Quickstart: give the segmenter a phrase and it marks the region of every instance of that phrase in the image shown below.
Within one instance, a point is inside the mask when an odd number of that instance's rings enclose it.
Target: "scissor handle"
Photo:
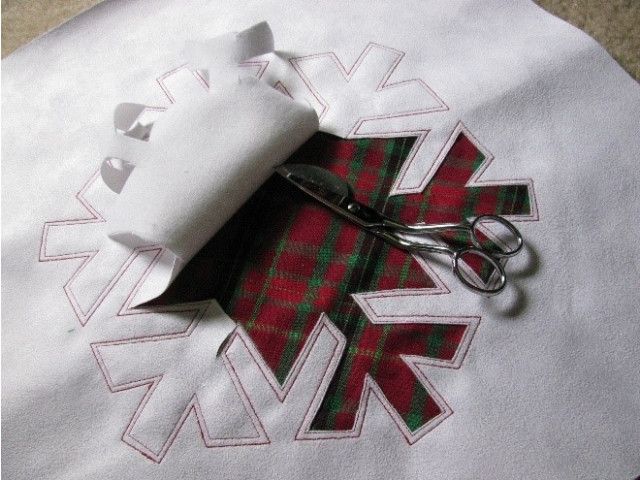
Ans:
[[[452,256],[452,268],[455,275],[463,284],[467,288],[474,292],[487,296],[495,295],[501,292],[504,288],[506,284],[506,275],[503,267],[497,258],[486,251],[475,247],[471,247],[455,251]],[[496,272],[499,276],[497,286],[490,288],[473,283],[470,279],[468,274],[461,270],[461,260],[464,264],[465,257],[471,256],[469,255],[477,256],[483,261],[488,263],[494,269],[489,276],[490,281]],[[467,264],[466,268],[470,268]]]
[[[453,249],[446,245],[420,244],[402,238],[392,231],[381,229],[372,229],[371,232],[397,247],[410,252],[429,252],[447,254],[452,258],[452,269],[455,275],[463,284],[467,288],[474,292],[488,296],[496,295],[502,291],[506,284],[506,275],[503,267],[498,258],[486,250],[474,246],[460,249]],[[491,266],[492,270],[488,278],[490,282],[493,276],[497,273],[499,278],[496,286],[492,288],[484,286],[479,286],[480,284],[471,280],[471,272],[467,273],[461,269],[465,268],[470,269],[470,265],[464,265],[469,256],[475,256],[480,258],[480,260]],[[476,280],[484,283],[480,277]]]
[[[501,258],[514,256],[520,252],[524,244],[522,236],[517,228],[510,222],[502,217],[495,215],[480,215],[473,220],[470,225],[471,240],[477,249],[487,251],[487,249],[483,247],[478,235],[481,231],[479,228],[480,224],[487,221],[499,223],[511,233],[516,242],[515,248],[499,249],[490,251],[490,255],[493,257]]]

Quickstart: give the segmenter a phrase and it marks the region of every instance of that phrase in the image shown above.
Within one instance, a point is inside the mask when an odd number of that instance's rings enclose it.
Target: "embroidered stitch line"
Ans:
[[[295,439],[303,440],[359,437],[370,394],[376,396],[410,444],[415,442],[453,412],[429,382],[421,366],[460,368],[480,318],[471,316],[381,315],[372,300],[450,293],[423,258],[413,258],[367,235],[308,201],[273,177],[194,259],[165,295],[149,309],[130,309],[133,299],[162,252],[157,246],[141,246],[132,252],[93,302],[77,299],[72,285],[99,253],[96,249],[50,253],[51,232],[70,227],[94,226],[106,220],[84,195],[97,179],[95,174],[76,196],[89,217],[45,223],[41,241],[39,261],[84,260],[64,287],[70,302],[83,327],[142,253],[156,253],[118,311],[119,317],[176,311],[171,303],[215,298],[240,325],[225,347],[220,358],[254,430],[253,436],[216,438],[210,432],[201,394],[192,391],[175,409],[173,426],[164,437],[144,437],[144,421],[156,395],[169,378],[164,373],[136,375],[104,356],[109,352],[132,352],[158,346],[160,352],[174,343],[187,341],[198,328],[203,307],[196,308],[197,313],[186,328],[175,332],[96,341],[90,345],[109,389],[116,392],[144,386],[148,389],[123,434],[122,440],[155,462],[161,462],[187,417],[194,412],[206,447],[269,444],[268,438],[228,354],[231,344],[240,342],[260,368],[280,402],[285,399],[321,333],[326,330],[337,342]],[[460,122],[418,187],[400,187],[428,133],[429,129],[376,131],[377,138],[367,138],[363,127],[367,122],[411,117],[449,110],[447,106],[421,79],[388,82],[405,53],[371,42],[349,70],[331,53],[291,58],[290,63],[321,107],[321,117],[325,122],[345,96],[321,94],[324,78],[317,65],[325,66],[351,88],[361,83],[370,94],[388,98],[387,113],[371,113],[359,108],[353,124],[341,133],[349,140],[319,132],[289,161],[320,164],[353,183],[360,200],[407,222],[457,221],[466,216],[495,213],[517,220],[538,220],[537,204],[531,180],[499,182],[479,180],[493,158]],[[208,88],[205,76],[183,65],[157,78],[170,103],[177,101],[177,77],[188,77],[201,88]],[[252,239],[242,227],[248,216],[263,222]],[[269,62],[250,62],[245,66],[261,77]],[[419,108],[404,105],[408,90],[423,103]],[[281,81],[274,86],[285,95],[293,96]]]

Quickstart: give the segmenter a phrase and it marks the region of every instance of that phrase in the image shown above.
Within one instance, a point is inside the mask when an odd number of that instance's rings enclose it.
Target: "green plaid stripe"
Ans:
[[[366,372],[370,374],[412,431],[418,429],[441,410],[399,356],[403,354],[452,359],[465,331],[465,326],[414,324],[373,325],[352,300],[351,293],[402,288],[424,288],[435,286],[412,257],[345,222],[274,175],[225,226],[187,267],[163,301],[185,301],[215,297],[229,315],[244,326],[279,382],[283,384],[321,312],[325,312],[347,338],[347,348],[312,424],[314,430],[340,430],[353,428]],[[345,178],[354,186],[358,199],[404,221],[448,222],[484,213],[509,214],[529,214],[530,204],[526,185],[464,188],[465,183],[485,158],[463,135],[458,139],[432,181],[422,194],[388,197],[391,186],[415,141],[413,137],[402,138],[345,140],[319,132],[288,161],[320,165]],[[467,242],[464,237],[452,241]]]

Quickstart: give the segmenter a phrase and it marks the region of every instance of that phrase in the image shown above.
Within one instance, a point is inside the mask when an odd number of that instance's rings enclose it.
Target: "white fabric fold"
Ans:
[[[273,38],[267,24],[263,22],[241,33],[224,35],[193,50],[210,71],[209,78],[217,84],[207,94],[188,98],[172,106],[152,124],[143,124],[137,120],[145,109],[144,105],[127,103],[117,106],[114,116],[115,138],[101,169],[102,180],[119,195],[108,211],[109,224],[107,232],[110,239],[133,248],[147,244],[160,245],[169,251],[173,258],[156,267],[163,270],[162,275],[155,274],[136,298],[136,304],[144,303],[162,294],[184,266],[273,172],[274,167],[282,163],[318,130],[318,118],[311,106],[293,100],[257,78],[240,76],[237,61],[273,50]],[[209,63],[203,59],[207,52],[212,56]]]
[[[274,48],[274,40],[272,32],[267,22],[261,22],[241,32],[233,32],[200,42],[190,41],[185,42],[184,56],[191,64],[209,71],[209,75],[214,76],[223,72],[225,66],[234,66],[250,58],[273,52]]]

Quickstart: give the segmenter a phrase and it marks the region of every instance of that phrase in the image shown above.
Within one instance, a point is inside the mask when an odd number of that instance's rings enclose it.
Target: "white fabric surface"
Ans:
[[[148,1],[108,1],[10,55],[2,64],[2,388],[2,468],[8,478],[86,479],[203,478],[630,479],[640,475],[640,410],[639,228],[640,88],[593,40],[527,1],[410,1],[401,7],[396,2]],[[152,279],[158,251],[120,245],[107,252],[98,248],[111,224],[104,212],[117,196],[95,176],[103,157],[104,134],[112,130],[113,108],[123,101],[165,107],[191,95],[195,78],[183,65],[183,44],[238,30],[263,20],[269,21],[276,39],[276,54],[246,66],[264,81],[317,108],[321,130],[350,137],[429,133],[394,188],[397,194],[422,190],[455,132],[466,128],[495,159],[478,181],[502,182],[517,178],[532,179],[537,207],[527,222],[517,223],[529,248],[509,263],[510,288],[499,296],[486,300],[462,289],[442,265],[431,265],[451,293],[371,299],[376,315],[477,316],[481,319],[461,368],[423,367],[426,375],[454,413],[414,444],[409,444],[376,397],[371,395],[359,438],[296,441],[296,435],[339,340],[326,318],[298,376],[281,402],[238,336],[223,357],[210,350],[234,326],[214,302],[172,307],[167,311],[132,314],[130,307]]]
[[[102,180],[120,195],[105,212],[109,222],[105,243],[98,248],[102,251],[110,248],[109,239],[134,249],[141,245],[160,245],[166,249],[156,267],[154,276],[146,282],[143,295],[137,295],[136,304],[145,303],[161,295],[189,261],[273,172],[274,167],[282,163],[318,130],[318,116],[309,105],[297,102],[236,66],[252,57],[273,52],[273,38],[267,23],[262,23],[238,34],[225,34],[201,45],[187,45],[185,55],[195,57],[191,64],[204,73],[211,88],[198,89],[150,123],[141,124],[139,119],[147,110],[142,106],[122,104],[116,108],[114,121],[116,129],[122,123],[122,133],[118,130],[101,168]],[[113,165],[115,159],[127,167],[107,170],[106,165]]]

